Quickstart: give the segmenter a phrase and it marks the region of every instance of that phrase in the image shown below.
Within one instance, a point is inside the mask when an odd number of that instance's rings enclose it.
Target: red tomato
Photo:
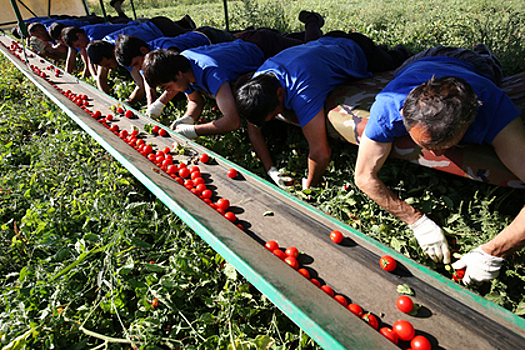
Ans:
[[[226,212],[224,215],[225,218],[234,223],[237,219],[234,213],[230,212]],[[205,190],[208,191],[210,190]]]
[[[166,155],[170,153],[171,151],[170,147],[168,147],[166,146],[163,151]]]
[[[120,131],[120,136],[122,136],[124,138],[128,136],[128,134],[127,130],[124,130]]]
[[[341,295],[336,295],[335,294],[334,299],[337,301],[342,305],[345,307],[347,307],[348,303],[345,297]]]
[[[233,179],[234,178],[237,176],[237,170],[233,169],[229,169],[231,170],[228,170],[227,175],[228,177]]]
[[[133,113],[131,110],[127,110],[125,113],[125,117],[128,118],[132,118],[134,114]]]
[[[354,314],[359,317],[360,317],[363,315],[363,311],[361,307],[358,304],[352,303],[350,304],[349,304],[347,308]]]
[[[158,125],[154,125],[151,130],[152,130],[153,133],[156,134],[159,132],[160,128]],[[127,111],[126,114],[129,112],[131,111]]]
[[[178,169],[177,165],[172,165],[174,164],[166,166],[168,167],[166,171],[168,175],[176,174],[178,170]]]
[[[96,110],[93,114],[93,118],[97,119],[101,117],[101,112],[97,110],[97,112]]]
[[[296,259],[299,255],[299,253],[298,249],[292,246],[291,246],[287,248],[285,252],[286,255],[292,257]]]
[[[392,257],[388,256],[384,256],[380,258],[380,263],[379,261],[381,268],[382,268],[387,271],[391,272],[391,271],[395,270],[397,264],[395,260]]]
[[[424,337],[424,336],[418,335],[411,340],[411,348],[414,350],[431,350],[431,345],[427,338]]]
[[[344,238],[343,234],[339,231],[335,230],[330,233],[330,239],[334,242],[338,244],[342,242]]]
[[[306,269],[302,268],[301,268],[297,270],[300,274],[304,276],[305,278],[310,279],[310,275],[309,273]]]
[[[131,133],[131,135],[135,135],[134,136],[138,135],[139,131],[137,129],[133,129]]]
[[[412,300],[409,296],[403,295],[396,300],[396,305],[399,310],[405,313],[411,313],[414,308],[414,304]]]
[[[201,178],[202,176],[200,172],[198,171],[193,171],[195,172],[191,172],[191,178],[194,179]]]
[[[202,192],[202,197],[204,198],[208,198],[208,199],[212,197],[213,194],[211,190],[210,190],[207,189]],[[230,217],[232,214],[234,219],[235,218],[235,214],[231,213]],[[227,219],[229,220],[233,222],[235,222],[235,220],[232,221],[233,220]]]
[[[172,160],[170,159],[164,159],[162,163],[163,168],[164,167],[168,167],[168,166],[173,164]]]
[[[157,307],[159,305],[159,301],[156,297],[152,302],[151,300],[151,304],[153,307]]]
[[[209,156],[205,153],[204,153],[200,155],[200,161],[203,163],[207,163],[209,160]]]
[[[119,130],[119,129],[118,125],[113,125],[110,127],[110,131],[114,132],[118,132]]]
[[[153,149],[151,145],[146,145],[143,150],[143,152],[147,154],[151,154],[153,151]]]
[[[118,107],[117,109],[117,113],[122,114],[124,113],[124,109],[122,107]]]
[[[194,187],[196,188],[198,192],[202,194],[206,189],[206,185],[202,184],[199,184]],[[206,199],[210,199],[205,197],[204,197]],[[194,184],[195,186],[195,183]]]
[[[186,181],[185,179],[184,186],[186,187],[191,186],[192,189],[194,186],[194,184],[192,180],[188,179]]]
[[[413,339],[415,335],[415,330],[411,323],[407,321],[403,320],[399,320],[394,323],[392,327],[393,331],[397,334],[400,340],[405,341],[409,341]]]
[[[376,317],[369,312],[362,316],[362,319],[366,322],[373,328],[376,330],[378,329],[379,325],[379,323]]]
[[[161,129],[158,131],[158,135],[161,136],[166,136],[167,134],[166,130],[165,129]]]
[[[236,226],[243,231],[244,231],[244,227],[240,224],[237,224]]]
[[[219,198],[221,199],[218,199],[216,204],[217,204],[218,207],[224,210],[228,210],[230,206],[230,204],[229,200],[224,198]],[[276,250],[278,247],[277,245],[277,247]]]
[[[321,289],[326,293],[332,297],[334,297],[335,293],[331,287],[327,285],[323,285],[322,287],[321,285]]]
[[[273,254],[280,258],[282,260],[284,260],[286,258],[286,254],[282,251],[279,249],[277,249],[273,251]]]
[[[299,266],[299,264],[297,260],[293,257],[289,256],[286,256],[286,258],[284,260],[287,264],[291,266],[294,270],[298,270]]]
[[[279,249],[279,246],[277,242],[273,241],[269,241],[265,243],[265,248],[272,252]]]
[[[384,327],[379,330],[380,334],[381,334],[388,339],[393,343],[397,345],[399,340],[399,338],[397,334],[392,329],[387,327]]]
[[[187,178],[190,174],[190,173],[189,169],[185,168],[183,168],[179,170],[179,176],[182,178]]]
[[[112,115],[110,114],[109,114],[106,116],[106,120],[111,121],[114,119]]]
[[[310,281],[319,288],[321,287],[321,286],[320,282],[316,279],[311,279]]]
[[[147,155],[148,160],[152,161],[153,163],[156,159],[156,158],[154,154],[152,153],[151,153]]]
[[[200,172],[200,168],[197,166],[192,166],[190,169],[190,171],[191,173],[196,172]]]

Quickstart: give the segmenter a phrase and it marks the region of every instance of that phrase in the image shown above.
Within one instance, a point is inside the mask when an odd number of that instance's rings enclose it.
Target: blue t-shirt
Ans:
[[[88,41],[91,42],[95,40],[101,40],[107,35],[111,33],[122,29],[128,26],[132,26],[138,24],[135,22],[130,22],[123,24],[109,24],[111,23],[95,24],[89,25],[82,27],[86,34]]]
[[[144,22],[137,25],[127,26],[123,28],[116,31],[111,32],[104,36],[102,40],[109,42],[113,44],[118,40],[119,35],[123,35],[134,36],[139,38],[147,42],[163,36],[164,35],[160,29],[151,22],[147,21],[149,22]]]
[[[227,42],[186,50],[180,54],[189,59],[196,82],[191,84],[185,93],[190,94],[195,91],[203,90],[210,94],[216,96],[220,86],[227,82],[231,82],[241,75],[257,69],[264,62],[264,53],[254,44],[245,42],[241,40],[237,40],[232,42]]]
[[[370,112],[370,116],[365,129],[365,136],[377,142],[392,142],[397,138],[408,133],[404,126],[402,117],[400,113],[406,98],[412,89],[429,80],[434,75],[438,78],[446,76],[455,76],[465,79],[472,87],[482,104],[479,108],[475,120],[470,126],[464,136],[461,142],[479,144],[486,143],[491,144],[493,140],[500,131],[520,114],[518,110],[507,95],[490,80],[479,73],[470,63],[453,58],[440,56],[436,57],[426,57],[414,62],[398,73],[392,81],[378,94]]]
[[[323,108],[328,94],[338,85],[351,79],[362,79],[372,76],[367,70],[368,64],[364,52],[354,41],[345,38],[323,37],[317,40],[302,45],[291,47],[268,59],[257,71],[254,76],[265,73],[275,75],[279,81],[285,92],[284,103],[286,109],[292,109],[295,113],[302,128]]]
[[[191,31],[174,37],[161,37],[154,40],[147,42],[151,50],[176,48],[180,52],[189,49],[196,48],[202,46],[211,45],[210,41],[204,34],[195,31]]]
[[[85,21],[76,19],[64,19],[60,20],[56,20],[46,21],[45,25],[47,29],[54,23],[58,23],[62,24],[66,27],[70,27],[71,26],[79,28],[83,28],[84,26],[91,25],[89,21]]]

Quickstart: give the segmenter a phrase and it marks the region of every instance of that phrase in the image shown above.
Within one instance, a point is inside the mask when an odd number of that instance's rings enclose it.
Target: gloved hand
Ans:
[[[307,178],[302,178],[301,185],[302,183],[302,190],[305,190],[309,188],[307,185]]]
[[[198,136],[195,130],[195,126],[193,125],[192,125],[181,124],[176,127],[175,131],[181,135],[182,135],[188,138],[189,139],[194,139]]]
[[[42,53],[44,50],[46,46],[45,42],[38,38],[33,36],[31,36],[30,39],[30,47],[35,51],[39,53]]]
[[[495,257],[485,252],[479,247],[466,254],[459,260],[452,264],[452,266],[455,270],[466,268],[465,274],[462,281],[466,285],[467,285],[473,282],[481,282],[493,279],[499,275],[499,271],[505,258]]]
[[[450,253],[446,239],[440,227],[425,215],[424,215],[414,223],[408,226],[413,230],[415,237],[425,253],[436,263],[441,261],[445,264],[450,264]]]
[[[170,126],[170,127],[173,131],[179,125],[184,124],[189,125],[193,125],[194,123],[194,121],[192,117],[188,115],[185,115],[181,117],[172,122],[172,123]]]
[[[277,169],[273,166],[267,171],[267,173],[270,177],[279,187],[283,188],[287,186],[290,186],[291,181],[292,183],[292,178],[288,176],[284,175],[281,175]]]
[[[159,117],[162,113],[162,111],[165,106],[166,105],[159,100],[156,100],[156,101],[149,105],[146,110],[146,115],[149,117]]]

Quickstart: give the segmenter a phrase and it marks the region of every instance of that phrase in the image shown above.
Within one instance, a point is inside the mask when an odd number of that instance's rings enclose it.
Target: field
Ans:
[[[3,349],[169,349],[181,348],[188,349],[264,349],[272,343],[272,349],[310,349],[318,346],[238,274],[230,266],[53,104],[2,56],[0,63],[0,232],[5,237],[0,243],[0,332]],[[440,44],[468,48],[482,41],[502,60],[505,76],[525,71],[525,3],[521,1],[413,1],[407,4],[397,1],[228,1],[230,29],[237,30],[253,25],[273,27],[287,33],[302,30],[297,15],[301,9],[315,10],[326,17],[325,31],[336,29],[355,30],[371,36],[377,43],[404,44],[415,52]],[[525,203],[523,190],[496,187],[460,178],[390,158],[379,175],[399,196],[441,222],[457,257],[493,237],[513,219]],[[357,147],[337,141],[331,141],[332,161],[320,187],[310,197],[291,189],[293,194],[385,244],[449,277],[451,271],[426,259],[406,226],[366,197],[352,182]],[[521,251],[507,259],[499,279],[470,289],[519,315],[525,315],[525,259]],[[189,13],[197,25],[225,26],[222,1],[182,1],[174,2],[146,0],[135,3],[138,17],[166,16],[175,19]],[[277,164],[299,179],[306,173],[307,144],[297,128],[279,125],[280,132],[267,136]],[[245,129],[227,135],[200,139],[200,143],[259,175],[266,177],[260,163],[253,155]],[[133,87],[124,75],[112,73],[113,94],[123,100]],[[168,126],[170,120],[184,112],[184,102],[179,102],[167,108],[160,120]],[[217,117],[210,100],[202,118],[208,120]],[[98,1],[89,0],[91,8],[99,15]],[[129,1],[123,7],[128,14],[132,13]]]

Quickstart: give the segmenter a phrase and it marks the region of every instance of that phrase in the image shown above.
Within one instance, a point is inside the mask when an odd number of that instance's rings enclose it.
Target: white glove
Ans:
[[[407,225],[412,229],[419,244],[427,255],[436,263],[441,261],[445,264],[450,264],[450,253],[446,239],[440,227],[425,215],[424,215],[411,225]]]
[[[484,252],[480,246],[465,255],[459,260],[452,264],[452,266],[455,270],[466,268],[465,274],[462,281],[466,285],[467,285],[473,282],[481,282],[493,279],[499,275],[499,271],[505,258],[496,257]]]
[[[279,187],[283,188],[289,185],[286,184],[289,183],[293,180],[292,179],[291,177],[285,175],[281,175],[277,169],[273,166],[267,171],[267,173],[270,177]]]
[[[181,124],[176,127],[175,131],[181,135],[182,135],[188,138],[189,139],[194,139],[198,136],[195,130],[195,126],[193,125],[192,125]]]
[[[307,178],[302,178],[301,185],[302,183],[302,190],[305,190],[309,188],[307,185]]]
[[[146,115],[149,117],[159,117],[162,113],[162,111],[165,106],[166,105],[159,100],[156,100],[156,101],[149,105],[146,110]]]
[[[30,38],[30,45],[33,50],[38,52],[39,53],[43,52],[46,46],[46,44],[40,39],[36,37],[32,36]]]
[[[192,125],[194,124],[194,120],[191,116],[187,115],[185,115],[181,117],[172,122],[172,123],[170,126],[170,127],[173,131],[179,125],[184,124],[188,125]]]

